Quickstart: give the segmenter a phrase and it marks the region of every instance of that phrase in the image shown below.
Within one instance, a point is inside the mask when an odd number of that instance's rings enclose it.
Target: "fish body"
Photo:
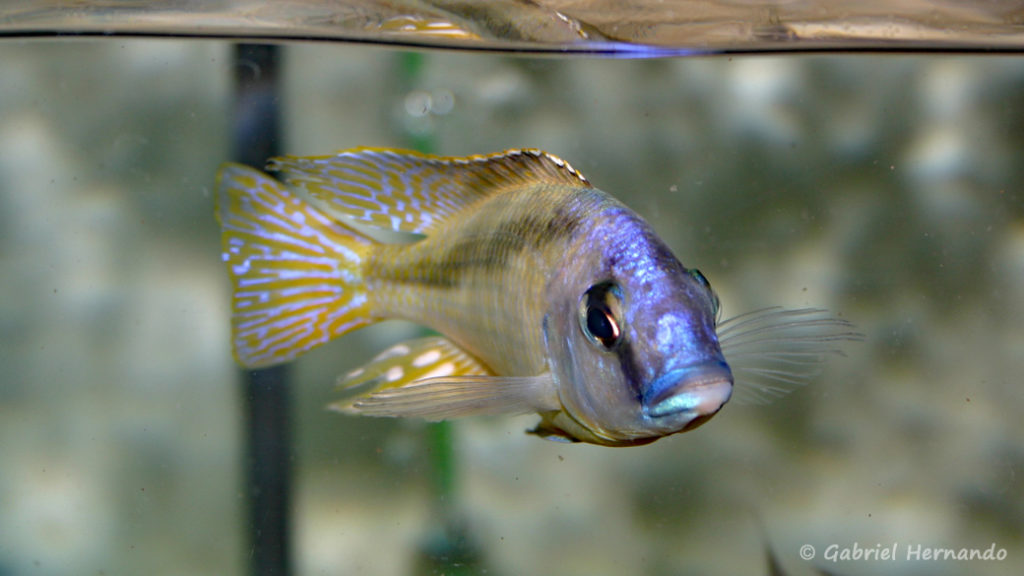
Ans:
[[[344,411],[370,415],[445,419],[475,414],[538,413],[542,420],[533,432],[546,438],[618,446],[642,444],[696,427],[716,413],[731,397],[734,379],[717,337],[718,299],[703,275],[682,265],[642,218],[611,196],[599,190],[561,159],[537,150],[515,150],[493,155],[462,158],[429,156],[400,150],[360,148],[321,157],[282,157],[267,165],[281,180],[242,165],[226,164],[219,174],[218,217],[223,229],[223,256],[233,282],[233,350],[238,361],[249,368],[281,363],[355,328],[389,318],[407,319],[435,330],[440,335],[399,343],[339,380],[349,396],[334,406]],[[379,242],[358,228],[364,225],[416,236],[401,242]]]

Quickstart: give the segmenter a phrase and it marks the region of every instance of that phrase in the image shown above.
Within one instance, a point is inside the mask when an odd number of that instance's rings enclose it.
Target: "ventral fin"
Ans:
[[[535,428],[527,431],[527,433],[550,441],[562,443],[577,443],[581,441],[568,433],[555,426],[547,419],[543,419]]]
[[[442,228],[444,223],[482,199],[516,186],[541,182],[559,183],[574,186],[589,186],[588,181],[565,161],[555,156],[536,149],[514,149],[495,154],[460,157],[444,157],[397,149],[379,148],[353,148],[328,156],[286,156],[273,159],[268,163],[268,170],[279,172],[281,179],[293,188],[303,191],[325,211],[346,216],[373,226],[407,233],[430,234]]]
[[[352,414],[388,417],[418,417],[430,420],[441,420],[479,414],[511,414],[553,409],[558,402],[550,374],[531,377],[496,377],[481,363],[446,338],[428,337],[405,342],[389,348],[362,367],[341,378],[338,385],[350,393],[348,397],[331,405],[333,409]]]

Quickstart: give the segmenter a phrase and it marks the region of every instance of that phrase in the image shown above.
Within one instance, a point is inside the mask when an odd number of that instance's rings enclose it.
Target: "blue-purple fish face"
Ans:
[[[609,210],[577,238],[569,265],[552,280],[551,292],[557,303],[545,325],[551,367],[567,417],[556,423],[564,429],[578,426],[584,430],[565,430],[584,440],[611,445],[625,445],[649,442],[663,436],[692,429],[708,420],[730,399],[733,376],[722,355],[715,330],[718,302],[706,279],[698,271],[686,269],[640,218],[622,206]]]

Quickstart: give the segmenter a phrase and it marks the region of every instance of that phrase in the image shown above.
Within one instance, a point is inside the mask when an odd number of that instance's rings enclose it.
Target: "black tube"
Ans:
[[[247,532],[246,557],[249,563],[249,573],[254,576],[286,576],[291,574],[290,507],[291,474],[290,391],[287,365],[245,372],[242,382],[244,433],[246,445],[244,469],[244,492],[247,504],[246,528]],[[279,154],[281,129],[279,67],[280,49],[275,45],[236,45],[234,59],[235,87],[233,129],[233,156],[236,161],[262,169],[268,158]]]

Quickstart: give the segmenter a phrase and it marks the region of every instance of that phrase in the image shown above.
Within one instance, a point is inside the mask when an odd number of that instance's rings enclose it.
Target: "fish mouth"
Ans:
[[[679,430],[687,430],[695,428],[706,421],[721,409],[731,396],[733,384],[733,378],[728,365],[720,361],[712,361],[670,371],[653,381],[644,395],[643,400],[645,414],[660,425],[663,423]]]

